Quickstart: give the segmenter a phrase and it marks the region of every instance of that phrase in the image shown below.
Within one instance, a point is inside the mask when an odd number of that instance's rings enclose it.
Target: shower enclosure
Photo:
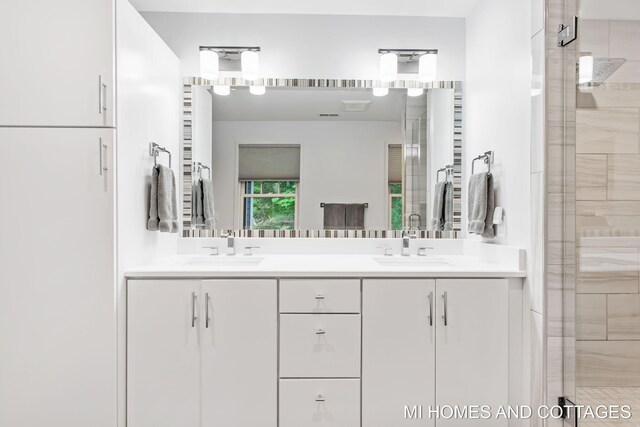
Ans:
[[[611,425],[640,426],[640,2],[585,0],[547,0],[546,114],[547,160],[546,346],[547,405],[562,395],[578,405],[629,405],[635,414],[630,420],[614,419],[579,419],[579,425],[607,426]],[[564,48],[554,46],[550,29],[572,21],[573,16],[578,16],[578,39]],[[575,420],[566,420],[564,425],[575,425]]]

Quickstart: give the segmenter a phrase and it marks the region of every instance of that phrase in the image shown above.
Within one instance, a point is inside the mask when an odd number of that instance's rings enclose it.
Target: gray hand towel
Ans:
[[[492,174],[488,172],[487,177],[487,212],[486,216],[484,229],[482,233],[482,237],[487,238],[495,238],[494,227],[493,223],[495,206],[495,195],[494,182]]]
[[[445,201],[444,199],[446,182],[437,182],[434,187],[434,193],[432,215],[431,226],[432,230],[437,231],[443,230],[445,221],[444,220],[444,207]]]
[[[159,228],[158,205],[158,180],[159,172],[158,168],[154,166],[152,169],[152,173],[151,184],[149,195],[149,216],[147,224],[147,229],[150,231],[157,231]]]
[[[214,204],[214,199],[213,186],[211,180],[207,179],[202,179],[202,185],[203,195],[202,200],[204,221],[205,229],[211,230],[215,228],[216,223],[215,219]]]
[[[345,210],[346,219],[345,228],[349,230],[364,230],[365,204],[347,204]]]
[[[157,189],[157,212],[159,220],[159,231],[166,232],[177,233],[178,229],[177,216],[177,205],[175,183],[175,178],[172,170],[164,165],[158,166],[159,171]]]
[[[447,182],[445,186],[444,195],[444,231],[453,231],[453,205],[454,187],[452,182]]]
[[[323,220],[324,230],[344,230],[346,225],[346,204],[325,203],[324,206]]]
[[[476,174],[472,175],[469,181],[468,202],[468,232],[474,234],[482,234],[485,229],[485,222],[487,217],[488,175],[486,172]]]

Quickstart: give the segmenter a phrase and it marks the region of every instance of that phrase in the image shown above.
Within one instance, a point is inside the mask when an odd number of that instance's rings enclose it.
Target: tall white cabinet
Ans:
[[[124,329],[118,329],[118,270],[130,254],[118,249],[134,246],[132,239],[153,243],[135,253],[153,252],[159,241],[170,242],[145,230],[145,178],[151,172],[152,158],[144,155],[151,140],[170,147],[176,157],[179,137],[179,99],[180,81],[178,60],[126,0],[118,0],[118,47],[116,43],[115,0],[3,1],[0,17],[0,94],[0,223],[4,225],[0,237],[0,426],[116,427],[124,412],[123,367],[117,351],[124,352]],[[117,130],[116,142],[116,55],[123,42],[135,48],[132,54],[118,58],[119,69],[162,64],[162,73],[136,74],[136,84],[141,87],[153,79],[154,91],[143,91],[127,86],[126,102],[140,109],[140,97],[155,105]],[[135,225],[126,229],[126,242],[115,234],[123,223]],[[136,188],[136,197],[122,198],[132,192],[129,188]],[[139,19],[121,19],[124,12]],[[120,162],[124,152],[131,161]],[[116,188],[118,181],[127,183]]]
[[[0,128],[0,183],[2,237],[0,241],[0,395],[0,425],[29,427],[43,425],[74,427],[113,427],[115,419],[115,350],[116,334],[114,319],[114,182],[113,165],[114,129],[92,129]]]

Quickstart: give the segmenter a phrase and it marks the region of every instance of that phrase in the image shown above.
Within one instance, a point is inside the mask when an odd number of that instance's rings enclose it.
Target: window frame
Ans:
[[[403,212],[404,214],[404,192],[402,191],[399,193],[392,193],[392,186],[396,185],[400,185],[402,190],[403,188],[402,183],[387,183],[388,205],[388,224],[389,230],[393,230],[393,198],[399,198],[402,204]],[[403,230],[404,223],[403,223],[399,230]]]
[[[244,216],[245,212],[244,211],[245,199],[250,198],[294,198],[294,224],[292,230],[297,230],[299,226],[298,222],[299,210],[298,208],[299,202],[300,181],[284,180],[242,180],[238,182],[239,189],[238,194],[239,195],[238,199],[239,213],[238,217],[239,229],[244,230],[263,230],[261,229],[244,228],[245,220]],[[258,182],[262,183],[267,182],[274,182],[278,183],[283,182],[295,182],[296,184],[294,193],[270,193],[262,194],[246,193],[246,182]]]

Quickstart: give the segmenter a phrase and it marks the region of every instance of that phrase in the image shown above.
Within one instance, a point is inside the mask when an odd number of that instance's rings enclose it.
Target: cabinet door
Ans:
[[[203,298],[202,389],[202,427],[228,426],[277,427],[277,312],[277,284],[275,280],[212,280],[203,282],[202,293]]]
[[[0,126],[113,126],[114,60],[114,0],[30,0],[3,2],[0,18],[0,42],[3,64],[0,69]]]
[[[489,405],[494,413],[502,405],[507,406],[508,399],[508,281],[503,279],[437,279],[437,294],[436,361],[436,404],[442,406]],[[509,423],[503,419],[461,419],[456,417],[448,419],[441,418],[437,422],[438,427],[447,426],[505,426]]]
[[[113,177],[111,165],[114,131],[107,129],[43,129],[1,128],[0,133],[0,223],[2,227],[0,244],[0,426],[18,426],[113,427],[116,421],[116,358],[114,251],[114,212]]]
[[[371,279],[363,281],[362,418],[362,427],[381,427],[410,425],[431,426],[435,425],[434,421],[426,419],[428,406],[435,403],[435,280]],[[416,413],[419,406],[423,405],[423,420],[417,420],[408,416],[416,405]],[[405,419],[405,405],[409,413]]]
[[[201,321],[198,307],[199,303],[200,280],[128,280],[127,357],[127,427],[200,427],[200,359],[199,330]]]

